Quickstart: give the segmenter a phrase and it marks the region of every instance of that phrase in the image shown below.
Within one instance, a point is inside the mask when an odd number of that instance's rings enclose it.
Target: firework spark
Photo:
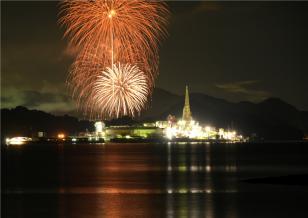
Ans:
[[[128,64],[122,65],[119,63],[114,65],[112,68],[108,68],[104,71],[98,77],[94,84],[94,95],[92,96],[94,101],[99,107],[101,109],[100,114],[104,114],[106,118],[107,117],[117,117],[128,115],[133,117],[142,110],[146,103],[147,97],[149,93],[147,81],[145,74],[136,66]]]
[[[77,102],[78,107],[83,110],[86,114],[92,114],[103,115],[110,118],[126,115],[134,116],[137,113],[145,106],[147,99],[151,94],[154,84],[155,79],[158,74],[158,46],[161,38],[166,35],[166,26],[169,13],[165,3],[145,0],[98,0],[94,1],[86,0],[73,1],[69,0],[64,0],[61,5],[61,15],[60,22],[66,29],[64,36],[68,37],[72,46],[76,47],[80,51],[72,67],[69,75],[68,82],[73,97]],[[123,65],[113,63],[128,63]],[[118,85],[114,85],[116,80]]]
[[[168,11],[166,5],[161,2],[142,0],[95,0],[97,1],[82,0],[78,1],[64,0],[62,6],[60,23],[67,28],[64,35],[70,39],[70,43],[83,49],[86,56],[89,51],[93,55],[100,58],[105,67],[113,65],[113,58],[115,62],[128,63],[138,63],[140,68],[146,73],[149,81],[152,84],[158,73],[158,45],[161,38],[166,35],[166,27],[168,15]]]

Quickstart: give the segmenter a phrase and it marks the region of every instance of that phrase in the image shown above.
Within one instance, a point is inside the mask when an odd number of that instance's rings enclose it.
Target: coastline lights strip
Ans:
[[[9,145],[22,145],[26,143],[27,142],[32,141],[32,139],[27,137],[15,137],[11,138],[6,138],[6,144]]]

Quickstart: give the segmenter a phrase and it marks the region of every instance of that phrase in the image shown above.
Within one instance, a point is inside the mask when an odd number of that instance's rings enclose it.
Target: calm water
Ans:
[[[244,179],[295,174],[308,174],[308,143],[273,143],[271,144],[94,144],[72,145],[36,145],[14,146],[2,149],[2,208],[4,217],[27,217],[31,218],[60,217],[84,218],[93,217],[204,217],[210,218],[263,217],[308,217],[308,186],[258,184],[244,183]]]

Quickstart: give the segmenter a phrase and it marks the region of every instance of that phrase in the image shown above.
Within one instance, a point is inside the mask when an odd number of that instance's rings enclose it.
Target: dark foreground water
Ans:
[[[308,217],[308,187],[306,182],[308,171],[308,143],[232,144],[192,144],[94,144],[72,145],[35,145],[13,146],[2,148],[2,217],[27,217],[31,218],[62,217],[72,218],[105,217],[200,217],[215,218],[219,217],[232,218],[240,217],[247,218],[252,217],[261,218],[288,217],[286,218]],[[284,176],[295,174],[299,176],[288,178],[286,183]],[[268,178],[266,179],[247,180],[252,178]]]

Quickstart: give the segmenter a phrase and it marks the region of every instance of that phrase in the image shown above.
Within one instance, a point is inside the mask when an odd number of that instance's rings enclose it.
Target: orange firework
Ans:
[[[135,63],[146,73],[149,81],[152,85],[158,73],[158,44],[161,37],[166,35],[166,27],[168,15],[168,11],[166,5],[160,2],[141,0],[99,0],[93,1],[85,0],[77,1],[65,0],[62,4],[60,23],[66,27],[65,36],[69,37],[70,43],[86,51],[83,55],[87,55],[88,52],[100,59],[104,66],[111,66],[116,61],[124,63]]]
[[[142,109],[154,86],[154,81],[158,73],[158,45],[161,38],[166,35],[166,26],[169,13],[165,4],[160,2],[141,0],[98,0],[94,1],[86,0],[75,1],[63,0],[62,6],[60,23],[67,28],[64,35],[70,39],[70,44],[78,48],[80,52],[72,66],[68,81],[70,87],[72,91],[73,98],[77,100],[77,105],[88,114],[108,115],[109,118],[125,115],[133,116]],[[102,99],[107,97],[106,93],[109,93],[106,87],[111,84],[110,89],[114,90],[120,86],[116,87],[114,83],[110,83],[110,79],[120,81],[121,75],[128,76],[124,87],[139,87],[134,89],[130,88],[131,92],[124,92],[127,94],[113,94],[108,101]],[[140,83],[141,79],[143,84],[145,78],[146,86],[140,87]],[[139,80],[132,76],[134,73],[138,75]],[[100,90],[96,87],[103,88]]]

